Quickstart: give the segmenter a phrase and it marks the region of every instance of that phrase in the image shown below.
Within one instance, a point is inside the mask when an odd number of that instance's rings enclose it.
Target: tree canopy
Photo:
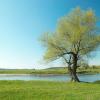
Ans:
[[[91,9],[86,10],[86,11],[81,9],[78,7],[74,9],[73,8],[72,12],[67,15],[66,15],[60,19],[57,25],[55,32],[48,32],[44,33],[41,39],[42,44],[46,47],[46,51],[44,55],[44,59],[47,61],[52,61],[57,59],[62,58],[66,61],[67,64],[73,65],[74,66],[69,68],[76,69],[77,69],[77,62],[83,57],[89,54],[93,51],[97,49],[99,47],[100,43],[100,31],[99,26],[97,26],[98,21],[99,21],[95,14],[93,10]]]

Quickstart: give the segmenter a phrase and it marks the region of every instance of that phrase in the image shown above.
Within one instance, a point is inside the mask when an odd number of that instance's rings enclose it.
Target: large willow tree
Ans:
[[[99,48],[100,42],[100,37],[99,30],[100,32],[98,25],[97,27],[97,22],[98,20],[94,12],[90,9],[85,11],[86,10],[82,10],[79,8],[75,8],[72,12],[65,16],[60,19],[59,21],[56,29],[55,32],[48,32],[42,35],[41,38],[42,45],[46,47],[46,51],[44,55],[44,59],[49,62],[61,58],[65,61],[68,66],[68,69],[71,76],[71,80],[79,82],[80,81],[77,76],[76,71],[77,73],[78,62],[81,58],[89,54],[93,51],[97,49],[98,46]]]

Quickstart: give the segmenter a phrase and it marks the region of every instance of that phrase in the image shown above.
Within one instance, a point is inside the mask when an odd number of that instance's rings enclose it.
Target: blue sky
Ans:
[[[44,50],[38,40],[39,37],[45,32],[50,31],[54,31],[55,28],[58,20],[61,17],[65,15],[69,12],[71,11],[71,9],[76,7],[79,6],[84,9],[91,8],[94,10],[97,16],[100,16],[100,10],[99,12],[100,6],[100,0],[0,0],[0,68],[44,68],[47,66],[40,64],[42,63],[41,61]],[[96,56],[88,63],[92,64],[95,64],[100,65],[100,51],[96,52]]]

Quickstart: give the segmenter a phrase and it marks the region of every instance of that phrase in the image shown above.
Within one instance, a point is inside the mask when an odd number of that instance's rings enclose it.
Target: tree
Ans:
[[[78,66],[78,61],[83,57],[90,54],[93,51],[97,49],[98,46],[99,48],[100,42],[100,36],[99,32],[100,32],[98,25],[97,27],[97,22],[98,20],[94,12],[90,9],[86,10],[86,11],[79,8],[75,8],[72,12],[65,16],[60,19],[59,21],[56,29],[55,32],[48,32],[44,33],[41,37],[41,43],[42,43],[45,48],[46,46],[46,51],[44,55],[44,58],[47,62],[55,60],[61,58],[65,61],[68,66],[68,68],[71,78],[72,81],[75,81],[80,82],[79,78],[77,77],[77,73],[76,73]]]
[[[88,69],[89,67],[87,58],[83,58],[85,59],[80,59],[78,62],[78,64],[79,70]]]

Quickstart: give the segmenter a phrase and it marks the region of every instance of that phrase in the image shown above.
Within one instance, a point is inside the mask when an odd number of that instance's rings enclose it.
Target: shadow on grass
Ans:
[[[98,80],[92,83],[99,84],[100,84],[100,80]]]
[[[91,83],[89,84],[93,83],[96,84],[100,84],[100,80],[99,80],[92,82],[80,81],[80,83]]]

